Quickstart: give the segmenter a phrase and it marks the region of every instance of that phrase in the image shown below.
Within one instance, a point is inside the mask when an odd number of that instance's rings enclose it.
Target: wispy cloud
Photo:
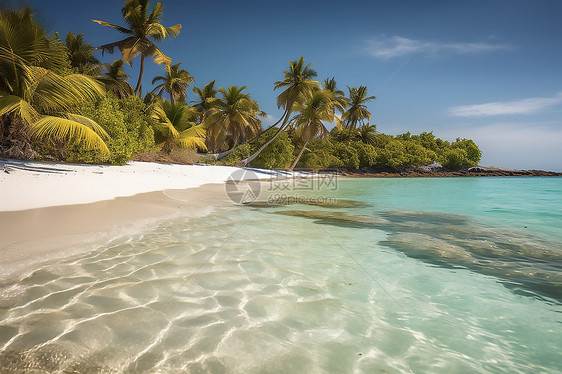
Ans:
[[[385,36],[381,36],[368,41],[364,51],[368,54],[376,58],[383,59],[389,59],[408,55],[417,54],[433,55],[443,52],[447,52],[457,54],[476,54],[487,53],[504,50],[511,50],[515,48],[511,45],[485,42],[474,42],[470,43],[460,42],[445,42],[416,40],[398,36],[389,37]]]
[[[545,97],[529,98],[520,100],[501,102],[493,102],[482,104],[453,107],[449,109],[449,113],[454,116],[465,117],[477,117],[514,114],[529,114],[538,112],[544,109],[555,105],[562,104],[562,92],[553,97]]]

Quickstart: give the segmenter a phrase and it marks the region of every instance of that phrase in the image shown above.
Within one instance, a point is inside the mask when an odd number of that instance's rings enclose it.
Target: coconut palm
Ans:
[[[323,89],[331,92],[334,100],[334,109],[338,110],[342,115],[349,102],[345,96],[345,93],[337,88],[337,83],[334,77],[330,78],[326,78],[322,84]]]
[[[261,120],[257,117],[265,117],[265,113],[260,111],[258,103],[250,98],[250,95],[242,92],[248,87],[231,86],[227,89],[221,88],[218,89],[222,96],[215,104],[215,110],[207,118],[204,123],[207,129],[207,143],[210,149],[214,151],[220,150],[226,145],[233,147],[261,130]],[[226,144],[227,140],[231,144]]]
[[[375,99],[375,96],[367,96],[367,87],[363,86],[355,87],[348,87],[349,93],[349,105],[347,111],[343,113],[342,120],[349,133],[357,128],[357,125],[363,123],[364,119],[369,121],[371,114],[366,107],[367,102]]]
[[[94,49],[90,43],[84,42],[84,34],[82,33],[76,35],[69,31],[68,32],[65,39],[65,46],[68,52],[71,66],[76,69],[79,73],[91,75],[98,75],[100,62],[93,54]]]
[[[102,67],[103,72],[101,77],[97,78],[105,85],[106,90],[112,92],[119,98],[124,98],[133,95],[134,93],[133,87],[129,84],[127,80],[130,76],[126,74],[123,68],[123,64],[124,64],[122,60],[114,60],[112,64],[107,63],[103,64]]]
[[[285,88],[277,97],[277,106],[284,109],[283,114],[279,120],[269,128],[271,128],[280,124],[280,126],[276,134],[259,148],[254,154],[240,162],[242,166],[246,165],[258,156],[267,146],[273,142],[288,125],[290,116],[293,110],[293,106],[299,97],[304,93],[314,90],[318,88],[319,82],[311,80],[317,76],[316,70],[310,69],[311,63],[305,65],[304,59],[302,55],[298,61],[291,61],[289,69],[284,71],[284,79],[275,83],[274,90]]]
[[[85,75],[75,74],[61,76],[46,68],[57,66],[61,63],[60,56],[53,55],[49,40],[43,28],[33,20],[33,11],[27,6],[21,11],[12,11],[0,10],[0,117],[1,135],[6,138],[15,133],[21,133],[21,128],[27,134],[39,139],[51,138],[68,140],[81,143],[86,149],[96,149],[106,154],[110,154],[104,140],[109,138],[106,132],[96,123],[90,119],[70,112],[79,102],[96,100],[104,94],[104,90],[96,80]]]
[[[151,116],[154,121],[154,127],[162,136],[164,140],[158,145],[163,153],[170,153],[174,147],[185,148],[197,148],[203,150],[207,149],[205,145],[205,129],[203,125],[196,125],[193,120],[196,115],[196,109],[181,102],[172,103],[164,100],[160,100],[151,107]]]
[[[129,36],[119,41],[103,45],[98,48],[105,52],[113,53],[114,48],[117,47],[121,51],[123,61],[132,65],[132,59],[137,56],[141,57],[139,77],[135,89],[135,94],[140,94],[142,78],[144,70],[144,61],[147,56],[153,56],[155,63],[169,66],[171,62],[171,58],[163,54],[157,47],[152,40],[158,42],[167,37],[176,37],[181,31],[181,24],[169,27],[165,27],[161,24],[163,3],[157,2],[149,15],[149,0],[125,0],[125,4],[122,9],[122,15],[129,28],[122,27],[114,24],[98,20],[91,20],[101,25],[113,28],[124,34]]]
[[[362,126],[357,132],[356,138],[362,142],[368,144],[374,145],[375,144],[377,131],[376,130],[376,125],[371,125],[368,123]]]
[[[216,96],[218,91],[214,89],[215,79],[207,84],[202,88],[195,87],[191,90],[200,98],[198,100],[192,101],[193,105],[198,111],[198,118],[201,123],[213,112],[219,100]]]
[[[317,90],[313,91],[304,92],[294,106],[294,110],[299,113],[291,120],[291,125],[294,129],[297,136],[303,143],[298,155],[288,170],[292,171],[297,164],[305,150],[309,141],[315,138],[324,138],[328,135],[328,131],[323,122],[332,122],[335,116],[334,109],[336,101],[332,92],[328,90]]]
[[[185,102],[186,92],[189,86],[189,83],[193,83],[195,81],[193,76],[191,76],[187,70],[178,68],[182,64],[180,63],[167,67],[166,68],[166,76],[157,76],[152,80],[152,84],[161,81],[163,82],[155,87],[152,92],[158,91],[157,95],[161,97],[164,90],[169,94],[170,100],[173,104],[176,101]]]

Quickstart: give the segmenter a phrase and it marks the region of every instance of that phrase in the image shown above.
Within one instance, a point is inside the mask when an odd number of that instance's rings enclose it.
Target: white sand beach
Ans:
[[[229,177],[235,180],[244,179],[266,179],[292,176],[290,172],[208,165],[180,165],[137,162],[130,162],[122,166],[63,164],[58,163],[12,160],[0,160],[0,211],[14,211],[55,206],[90,203],[149,192],[170,189],[186,189],[213,183],[224,183]]]
[[[100,244],[124,234],[138,231],[163,219],[170,219],[177,215],[196,217],[211,214],[215,206],[235,203],[227,197],[224,182],[231,181],[282,178],[291,177],[293,173],[257,169],[204,165],[180,165],[134,162],[121,166],[83,165],[4,160],[0,164],[0,276],[24,274],[26,270],[35,268],[39,263],[94,249]]]

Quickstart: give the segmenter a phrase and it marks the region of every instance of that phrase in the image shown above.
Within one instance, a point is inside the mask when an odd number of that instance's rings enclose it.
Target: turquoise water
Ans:
[[[562,372],[562,178],[457,178],[453,179],[340,179],[336,189],[290,192],[311,197],[335,197],[336,205],[225,206],[201,218],[181,217],[163,221],[149,229],[117,239],[95,251],[45,265],[20,280],[8,279],[0,282],[0,367],[38,372],[267,373],[553,373]]]

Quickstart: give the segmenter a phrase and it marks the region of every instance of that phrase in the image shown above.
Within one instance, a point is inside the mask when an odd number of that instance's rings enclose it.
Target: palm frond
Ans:
[[[171,65],[170,64],[172,59],[169,57],[165,55],[155,46],[154,47],[154,51],[153,49],[152,55],[156,64],[164,64],[167,66]]]
[[[28,125],[33,123],[39,118],[39,114],[35,110],[29,103],[20,97],[12,95],[6,95],[0,97],[0,116],[11,114],[13,113],[23,119]]]
[[[101,126],[91,119],[77,114],[69,113],[65,113],[66,117],[72,121],[77,122],[86,126],[93,130],[97,134],[105,141],[112,139],[109,135]]]
[[[110,27],[115,29],[122,33],[127,34],[131,34],[134,33],[130,30],[121,26],[120,26],[103,21],[99,20],[94,20],[93,18],[92,21],[99,24],[103,26]]]
[[[197,148],[203,150],[208,150],[205,144],[206,128],[202,125],[196,125],[198,126],[193,126],[181,132],[179,136],[176,141],[179,146],[185,148]]]
[[[147,21],[149,24],[152,23],[157,23],[161,22],[163,10],[162,12],[163,7],[163,3],[157,2],[151,12],[149,16]]]
[[[100,83],[96,80],[90,77],[79,74],[73,74],[62,77],[50,71],[36,67],[31,68],[39,78],[41,77],[33,91],[29,93],[31,98],[31,103],[41,109],[50,112],[62,112],[66,111],[74,105],[83,101],[94,101],[105,94],[105,91]]]
[[[50,116],[44,116],[31,125],[31,132],[32,136],[41,139],[48,137],[72,141],[78,143],[82,143],[86,149],[92,149],[101,151],[104,154],[109,155],[110,152],[102,138],[91,128],[81,123],[68,119]]]
[[[151,118],[155,121],[155,125],[161,132],[166,133],[168,137],[177,138],[179,135],[179,133],[173,125],[162,106],[160,105],[155,105],[152,109],[151,114]]]

